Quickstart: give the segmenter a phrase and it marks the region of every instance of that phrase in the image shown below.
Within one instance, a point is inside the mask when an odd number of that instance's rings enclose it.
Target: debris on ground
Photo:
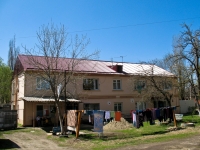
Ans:
[[[125,129],[133,127],[133,125],[127,121],[122,117],[121,116],[121,121],[113,121],[115,120],[108,122],[110,123],[108,123],[102,128],[105,130],[112,130]]]
[[[179,127],[170,127],[166,129],[169,131],[176,131],[182,129]]]

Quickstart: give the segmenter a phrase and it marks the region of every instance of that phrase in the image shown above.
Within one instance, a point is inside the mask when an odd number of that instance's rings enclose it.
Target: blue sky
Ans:
[[[149,61],[155,59],[161,59],[168,53],[172,52],[172,47],[173,37],[179,35],[182,30],[181,25],[183,23],[191,24],[193,29],[199,29],[200,25],[200,1],[196,0],[50,0],[0,0],[0,56],[7,64],[7,60],[9,45],[9,40],[16,36],[16,46],[20,47],[21,52],[23,52],[22,44],[28,48],[33,48],[37,42],[36,33],[41,26],[49,23],[52,21],[55,25],[63,24],[72,37],[76,34],[81,35],[87,35],[91,42],[87,49],[88,53],[90,53],[97,49],[100,50],[99,59],[109,61],[112,59],[115,61],[121,61],[121,56],[123,56],[123,61],[136,63],[140,61]]]

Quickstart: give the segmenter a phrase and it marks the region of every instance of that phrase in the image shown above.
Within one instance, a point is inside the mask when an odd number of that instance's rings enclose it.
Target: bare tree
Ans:
[[[179,99],[183,100],[188,99],[190,98],[188,97],[190,97],[188,92],[189,88],[188,79],[188,73],[187,68],[184,61],[182,60],[176,61],[178,60],[171,59],[171,54],[169,54],[164,57],[165,66],[166,65],[168,66],[168,70],[175,75],[176,75],[177,79],[178,79],[178,83],[177,87],[179,90]],[[180,50],[174,49],[173,55],[179,54],[180,52]]]
[[[180,37],[179,37],[177,42],[175,46],[174,44],[174,48],[179,50],[179,52],[177,53],[171,54],[170,58],[174,61],[175,64],[179,64],[181,61],[185,63],[185,65],[184,69],[186,72],[187,81],[191,89],[191,92],[193,96],[194,96],[198,106],[198,110],[200,110],[200,106],[198,100],[199,100],[200,92],[200,60],[200,30],[195,30],[193,31],[189,25],[185,24],[183,24],[182,27],[184,30],[183,32],[182,30]]]
[[[15,36],[14,37],[14,38],[9,41],[9,45],[8,60],[8,65],[12,71],[13,70],[14,70],[15,63],[18,55],[20,52],[20,51],[19,47],[16,47],[15,44],[16,43]]]
[[[158,73],[158,66],[157,66],[154,64],[158,61],[156,60],[155,60],[150,63],[142,64],[139,66],[141,69],[141,73],[137,73],[139,74],[136,76],[135,75],[131,77],[131,81],[132,87],[133,89],[138,91],[138,96],[142,96],[142,101],[152,101],[150,102],[159,101],[157,100],[166,101],[169,107],[170,105],[171,107],[171,102],[173,99],[175,93],[174,92],[176,88],[177,84],[176,83],[176,78],[173,74],[166,71],[160,68]]]
[[[80,78],[80,76],[76,75],[79,64],[88,59],[92,59],[94,57],[98,56],[98,50],[91,54],[86,54],[86,48],[90,41],[83,35],[80,39],[78,35],[76,35],[75,38],[68,38],[68,34],[65,29],[63,25],[61,25],[58,27],[52,23],[45,26],[44,24],[37,33],[38,43],[36,45],[36,49],[29,49],[25,48],[27,54],[29,54],[29,62],[27,62],[36,68],[38,72],[37,76],[40,76],[45,82],[49,84],[52,93],[52,97],[54,97],[59,119],[62,134],[64,131],[62,121],[62,116],[61,111],[59,105],[60,97],[59,99],[60,94],[64,92],[65,95],[72,96],[75,91],[71,90],[71,91],[66,89],[66,86],[76,84],[76,78]],[[39,55],[44,57],[36,57],[33,55]]]

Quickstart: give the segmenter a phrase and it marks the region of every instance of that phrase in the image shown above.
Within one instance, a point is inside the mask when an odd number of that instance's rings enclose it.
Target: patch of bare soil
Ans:
[[[13,145],[11,145],[7,146],[7,148],[4,146],[5,149],[12,148],[18,148],[26,150],[59,150],[66,149],[66,148],[60,147],[55,143],[50,140],[47,139],[47,134],[38,134],[40,135],[34,134],[34,131],[30,131],[30,133],[28,132],[18,132],[11,134],[5,134],[3,135],[5,139],[4,140],[6,140],[6,139],[12,141]],[[73,150],[74,149],[67,148],[69,150]],[[36,130],[40,130],[42,129],[38,129]],[[3,145],[0,146],[1,148]]]

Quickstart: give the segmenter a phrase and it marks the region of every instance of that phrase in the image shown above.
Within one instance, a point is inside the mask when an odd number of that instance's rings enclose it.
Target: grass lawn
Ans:
[[[182,122],[177,123],[178,127],[180,127],[181,123],[186,122],[195,122],[195,128],[188,128],[170,132],[167,130],[169,127],[173,127],[173,122],[171,125],[167,124],[163,124],[159,125],[157,124],[153,125],[149,125],[149,123],[145,122],[144,123],[144,127],[139,127],[141,128],[137,129],[134,127],[123,130],[105,130],[102,136],[100,138],[98,134],[98,133],[93,132],[90,130],[80,130],[85,134],[81,134],[78,139],[75,138],[75,134],[69,135],[69,138],[63,137],[48,135],[45,136],[45,138],[52,142],[53,142],[62,147],[72,147],[80,149],[91,149],[95,150],[114,149],[125,146],[132,145],[144,144],[146,143],[159,142],[168,141],[174,139],[178,139],[187,137],[199,134],[200,132],[200,117],[196,115],[190,116],[192,115],[189,116],[184,116]],[[39,137],[45,133],[46,134],[46,131],[42,130],[33,130],[36,132],[32,133],[31,132],[32,128],[24,128],[26,129],[21,129],[5,131],[0,131],[0,139],[3,138],[3,134],[13,134],[19,132],[26,132],[29,134],[34,134],[34,135]]]
[[[200,117],[198,116],[184,116],[182,121],[181,122],[177,122],[177,126],[180,127],[181,123],[186,122],[196,122],[196,127],[194,128],[190,128],[190,130],[186,129],[181,129],[177,131],[169,132],[167,129],[174,126],[174,124],[169,125],[165,124],[157,125],[149,125],[149,123],[145,122],[144,123],[144,127],[137,129],[134,127],[128,129],[122,130],[114,130],[109,131],[109,130],[104,131],[103,136],[99,137],[98,133],[96,133],[86,130],[82,130],[81,132],[87,133],[84,135],[80,135],[78,139],[79,140],[75,140],[75,135],[70,135],[69,138],[65,139],[66,140],[61,140],[51,136],[47,137],[51,140],[55,140],[62,146],[71,145],[71,146],[83,149],[103,150],[106,149],[113,149],[125,146],[132,145],[144,144],[146,143],[159,142],[168,141],[173,139],[177,139],[184,138],[194,135],[199,134],[200,124]]]

